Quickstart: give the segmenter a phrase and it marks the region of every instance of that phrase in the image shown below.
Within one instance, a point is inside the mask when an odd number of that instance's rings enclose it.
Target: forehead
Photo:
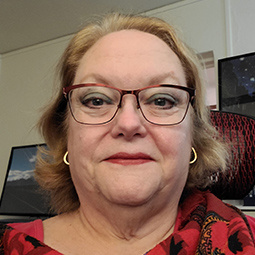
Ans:
[[[151,78],[165,75],[177,80],[174,84],[185,85],[185,75],[179,59],[177,56],[163,40],[151,34],[135,30],[121,30],[123,31],[114,32],[107,35],[98,40],[84,55],[81,60],[77,70],[75,82],[90,82],[94,80],[86,80],[96,76],[100,76],[107,79],[109,75],[113,77],[118,75],[123,78],[132,79],[138,79],[140,83],[140,78],[144,76]]]

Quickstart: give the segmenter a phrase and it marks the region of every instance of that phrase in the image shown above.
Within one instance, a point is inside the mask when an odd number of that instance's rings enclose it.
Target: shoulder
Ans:
[[[252,233],[255,239],[255,218],[251,216],[247,215],[246,216],[246,217],[249,223]]]
[[[18,223],[5,225],[0,222],[0,254],[35,254],[40,255],[44,254],[53,255],[60,255],[60,253],[46,245],[44,243],[32,236],[27,234],[27,233],[36,235],[40,234],[40,230],[38,231],[38,226],[42,226],[42,220],[38,220],[36,222],[22,223]]]
[[[25,233],[25,234],[33,237],[42,242],[43,242],[44,238],[44,235],[43,224],[42,220],[39,219],[31,222],[21,223],[17,223],[9,224],[7,225],[19,231],[20,232]]]

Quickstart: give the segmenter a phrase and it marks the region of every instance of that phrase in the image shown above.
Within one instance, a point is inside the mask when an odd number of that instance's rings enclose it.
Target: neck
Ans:
[[[153,204],[149,202],[140,206],[128,206],[112,204],[100,201],[102,202],[90,205],[89,203],[80,203],[86,205],[80,207],[77,214],[77,219],[80,223],[81,231],[85,230],[90,232],[97,240],[104,240],[109,243],[114,243],[129,244],[137,244],[141,246],[145,246],[149,244],[153,246],[145,248],[153,248],[158,243],[170,235],[173,231],[178,209],[178,201],[171,203],[167,202],[163,203],[158,202]]]

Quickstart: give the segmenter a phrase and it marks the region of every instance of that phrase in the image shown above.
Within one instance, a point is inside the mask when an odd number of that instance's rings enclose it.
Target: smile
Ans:
[[[124,165],[137,165],[146,163],[154,161],[149,155],[142,153],[131,154],[123,152],[121,152],[116,154],[115,154],[106,159],[105,161],[110,163]]]

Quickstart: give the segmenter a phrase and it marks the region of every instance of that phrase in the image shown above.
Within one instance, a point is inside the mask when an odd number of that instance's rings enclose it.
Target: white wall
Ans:
[[[7,167],[9,155],[12,146],[25,145],[43,142],[34,127],[39,117],[39,109],[49,100],[52,90],[54,68],[67,43],[69,37],[64,38],[24,49],[0,56],[0,116],[1,120],[0,129],[0,193]],[[213,50],[216,60],[231,54],[236,54],[255,51],[255,35],[254,31],[255,17],[254,13],[255,7],[255,0],[184,0],[184,1],[151,11],[147,13],[148,15],[157,16],[178,27],[187,43],[198,52],[203,52]]]
[[[176,27],[186,43],[198,53],[205,52],[213,50],[215,58],[220,58],[225,56],[226,52],[226,35],[225,31],[226,27],[225,20],[225,4],[224,0],[188,0],[180,2],[146,13],[151,16],[156,16],[165,20]]]
[[[53,88],[53,75],[56,64],[66,45],[69,38],[61,38],[63,39],[53,41],[35,46],[12,52],[1,56],[0,91],[0,114],[1,118],[0,131],[0,191],[3,183],[5,174],[7,167],[11,149],[14,146],[34,144],[43,142],[35,127],[39,117],[41,108],[47,103],[51,96]]]
[[[255,0],[226,0],[226,21],[228,25],[226,33],[227,33],[228,43],[227,55],[230,56],[234,55],[238,55],[255,51],[255,34],[254,30],[255,22]]]
[[[1,78],[1,67],[2,59],[2,55],[0,55],[0,80]],[[1,82],[0,85],[1,87]]]

